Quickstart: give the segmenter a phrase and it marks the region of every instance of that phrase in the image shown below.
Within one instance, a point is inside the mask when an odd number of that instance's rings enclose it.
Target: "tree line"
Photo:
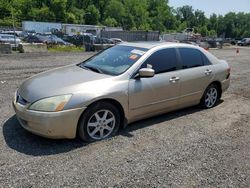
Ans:
[[[35,21],[54,22],[96,25],[102,25],[116,27],[121,27],[126,30],[151,30],[160,31],[161,33],[176,32],[180,32],[187,28],[194,28],[195,32],[199,32],[204,36],[208,36],[212,37],[217,36],[237,38],[242,37],[250,37],[250,13],[236,13],[230,12],[224,16],[214,14],[207,18],[202,10],[195,10],[190,6],[186,5],[175,9],[168,4],[168,0],[0,0],[0,26],[11,26],[14,20],[15,24],[21,26],[21,22],[24,20]]]

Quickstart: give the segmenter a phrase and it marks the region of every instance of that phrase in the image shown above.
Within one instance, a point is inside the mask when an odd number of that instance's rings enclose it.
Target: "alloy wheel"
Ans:
[[[218,93],[216,88],[212,87],[210,88],[209,88],[205,96],[205,104],[207,108],[210,108],[214,106],[216,102],[218,97]]]
[[[89,119],[87,125],[87,132],[88,134],[92,139],[99,140],[103,139],[109,136],[113,131],[115,127],[116,120],[115,115],[109,110],[105,109],[95,112]]]

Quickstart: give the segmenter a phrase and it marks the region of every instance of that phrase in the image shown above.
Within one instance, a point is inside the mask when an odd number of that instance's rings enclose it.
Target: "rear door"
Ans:
[[[151,66],[155,71],[155,76],[150,78],[131,78],[129,82],[129,108],[131,116],[135,118],[135,119],[142,116],[147,116],[147,114],[153,113],[169,109],[176,108],[178,104],[178,100],[180,93],[180,89],[179,82],[180,76],[178,71],[177,56],[175,48],[165,48],[167,49],[162,49],[155,52],[144,62],[140,68],[145,68]]]
[[[199,50],[194,48],[178,48],[179,55],[181,64],[181,68],[182,70],[180,71],[181,75],[180,86],[180,105],[185,106],[198,103],[200,100],[206,88],[211,82],[213,78],[214,74],[212,65],[209,61],[207,57]]]
[[[180,71],[181,73],[180,90],[181,94],[180,101],[180,105],[185,106],[198,103],[200,100],[204,92],[207,87],[211,82],[214,76],[213,66],[206,56],[199,50],[194,48],[178,48],[178,49],[181,65],[182,70]]]

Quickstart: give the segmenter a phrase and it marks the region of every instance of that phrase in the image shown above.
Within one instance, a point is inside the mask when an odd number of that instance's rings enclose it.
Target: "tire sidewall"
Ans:
[[[208,86],[205,91],[201,100],[201,105],[202,107],[207,109],[212,108],[217,105],[218,101],[220,97],[220,94],[218,86],[216,84],[212,84]],[[210,107],[207,106],[205,101],[207,93],[211,88],[215,88],[217,92],[217,97],[215,103]]]
[[[115,135],[117,132],[120,126],[120,115],[119,111],[113,104],[106,102],[98,102],[88,107],[80,119],[77,132],[78,132],[79,137],[83,140],[87,142],[92,142],[102,140],[104,139],[94,139],[89,136],[87,129],[87,125],[89,120],[95,112],[102,110],[108,110],[112,112],[114,114],[115,118],[115,126],[112,132],[108,137],[104,138],[105,139],[109,138]]]

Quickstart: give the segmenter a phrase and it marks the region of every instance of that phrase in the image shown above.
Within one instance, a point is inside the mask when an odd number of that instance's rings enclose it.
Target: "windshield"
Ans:
[[[92,70],[93,71],[106,74],[114,75],[118,75],[123,73],[124,72],[136,62],[147,50],[148,49],[128,46],[117,45],[117,46],[112,47],[102,52],[80,64],[79,65],[80,67]]]

